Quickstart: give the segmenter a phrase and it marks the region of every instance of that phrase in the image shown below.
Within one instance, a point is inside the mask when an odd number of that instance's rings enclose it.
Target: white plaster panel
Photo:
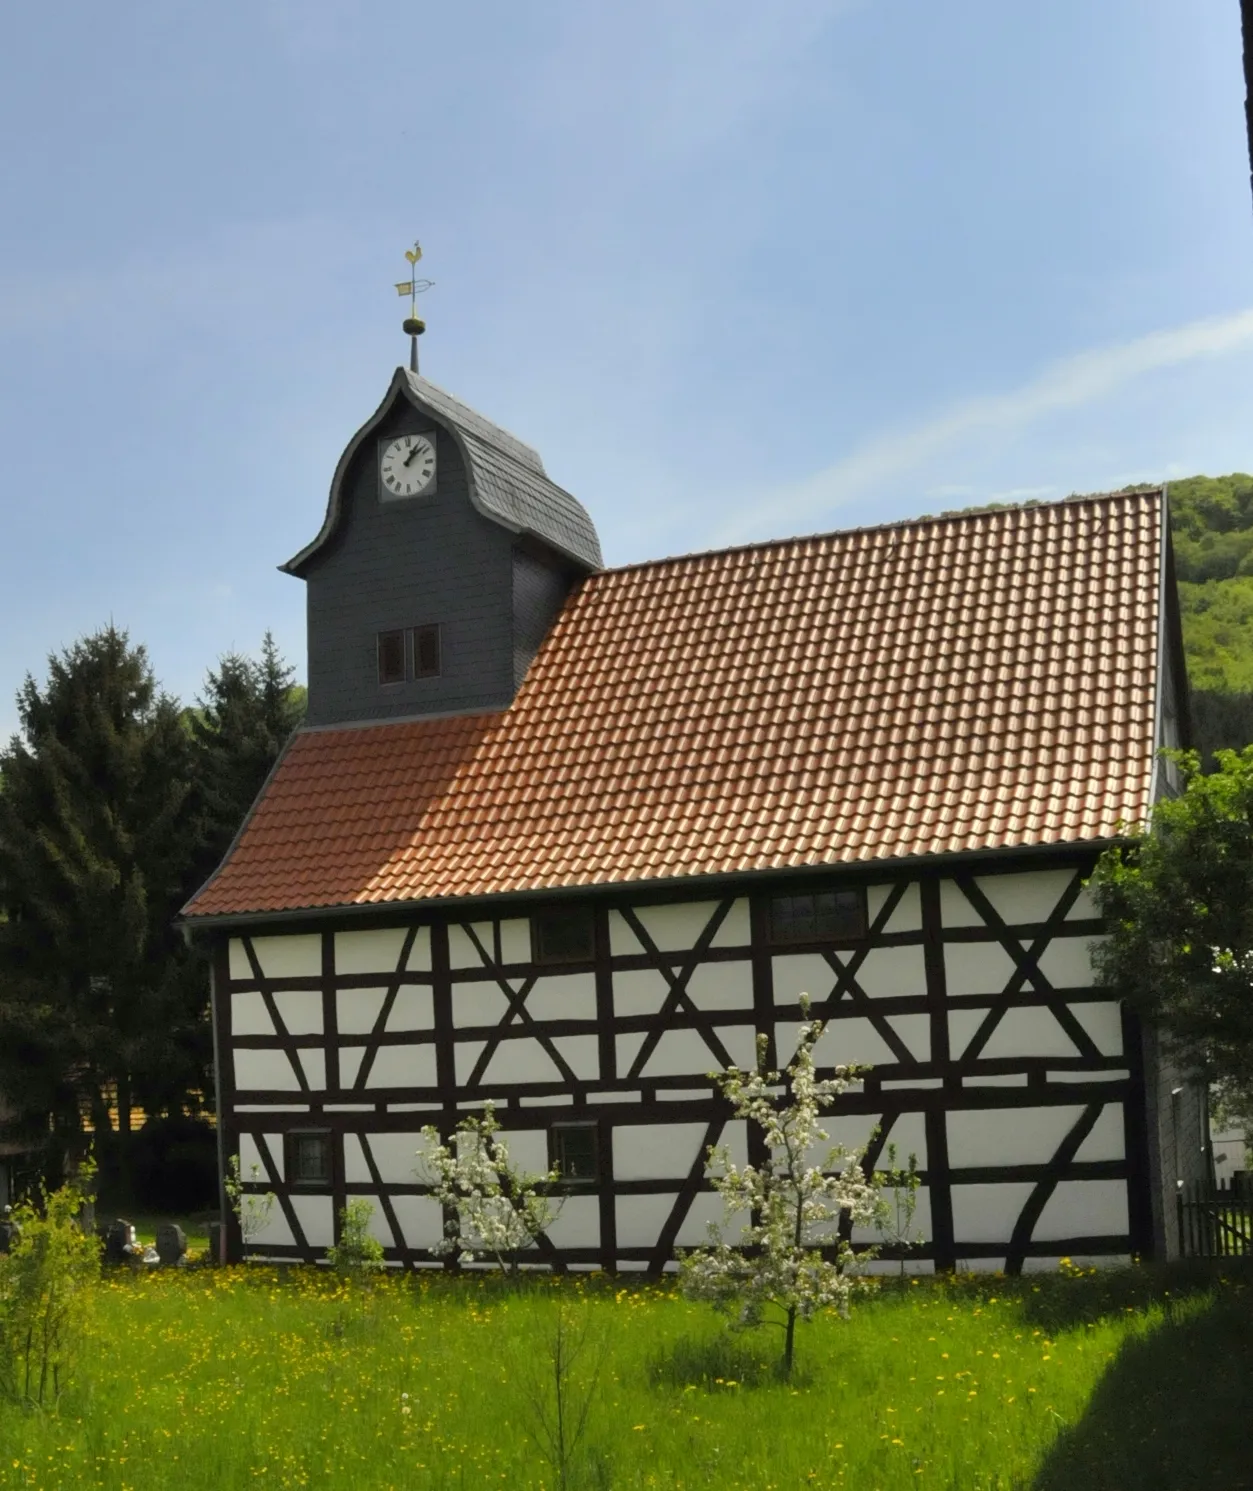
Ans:
[[[1129,1232],[1129,1221],[1126,1182],[1119,1180],[1060,1181],[1045,1206],[1033,1232],[1033,1241],[1100,1235],[1123,1235]]]
[[[355,1083],[366,1048],[357,1044],[356,1046],[341,1046],[339,1054],[340,1086],[345,1090],[351,1088]]]
[[[488,1084],[498,1083],[555,1082],[565,1080],[561,1072],[540,1043],[533,1036],[502,1041],[492,1056],[482,1080]],[[458,1082],[466,1082],[484,1043],[474,1042],[459,1043],[455,1047]],[[467,1053],[467,1059],[463,1063],[463,1051]]]
[[[732,1245],[738,1244],[751,1220],[749,1213],[742,1210],[727,1212],[720,1197],[713,1191],[700,1191],[693,1196],[690,1207],[676,1234],[675,1245],[679,1247],[701,1246],[710,1242],[709,1224],[713,1223],[718,1230],[720,1237]]]
[[[511,1129],[500,1133],[497,1138],[504,1143],[513,1165],[523,1172],[540,1175],[547,1173],[549,1165],[547,1131],[542,1128],[532,1129]]]
[[[276,1032],[260,991],[245,992],[231,995],[231,1034],[242,1036],[260,1035],[273,1037]]]
[[[663,1076],[701,1076],[720,1069],[720,1062],[700,1034],[693,1030],[674,1029],[664,1033],[645,1064],[642,1074],[645,1078]]]
[[[749,961],[719,963],[702,963],[694,970],[686,986],[687,992],[696,1006],[702,1010],[735,1009],[751,1009],[753,1002],[752,965]]]
[[[320,934],[257,937],[252,939],[253,948],[264,975],[270,981],[301,977],[320,977],[322,970],[322,939]]]
[[[1035,1187],[1029,1183],[956,1185],[951,1189],[955,1239],[959,1254],[962,1243],[985,1243],[1008,1242],[1022,1209]]]
[[[984,1087],[1019,1087],[1027,1085],[1028,1078],[1026,1072],[1009,1074],[969,1075],[963,1077],[962,1082],[963,1087],[971,1088]]]
[[[745,897],[734,902],[709,945],[716,948],[749,946],[751,942],[751,932],[749,902]]]
[[[943,927],[964,927],[984,925],[982,918],[967,899],[956,883],[949,880],[942,880],[940,884],[940,901],[941,921]]]
[[[305,1235],[306,1242],[313,1247],[324,1248],[331,1246],[334,1241],[333,1201],[329,1195],[293,1194],[290,1199],[292,1208]]]
[[[338,975],[361,974],[392,974],[400,963],[406,932],[405,927],[335,933],[335,970]]]
[[[982,994],[999,995],[1017,972],[1017,965],[1002,946],[995,943],[950,943],[944,947],[947,994],[951,997]]]
[[[630,1070],[642,1046],[645,1037],[642,1032],[617,1035],[616,1040],[616,1064],[619,1078],[625,1078]]]
[[[415,1130],[410,1132],[369,1133],[365,1136],[382,1180],[386,1184],[407,1184],[416,1180],[417,1150],[422,1140],[419,1132]]]
[[[617,1241],[621,1247],[646,1247],[654,1244],[675,1202],[675,1194],[617,1196],[615,1200]]]
[[[875,1114],[835,1114],[826,1112],[821,1115],[821,1126],[829,1136],[827,1141],[815,1147],[808,1158],[811,1164],[825,1164],[832,1147],[839,1146],[846,1152],[861,1150],[867,1146],[879,1121]],[[919,1115],[903,1115],[895,1122],[891,1136],[895,1139],[900,1149],[917,1151],[922,1166],[925,1156],[925,1141],[919,1146],[919,1142],[907,1143],[908,1140],[922,1141],[921,1123],[916,1136],[909,1121]]]
[[[275,1172],[271,1172],[253,1135],[249,1133],[241,1133],[239,1141],[240,1174],[242,1181],[267,1186],[283,1181],[284,1172],[284,1155],[283,1138],[281,1134],[267,1133],[264,1137],[276,1168]]]
[[[615,1179],[622,1180],[683,1179],[701,1154],[707,1127],[705,1123],[652,1123],[616,1126],[613,1132],[613,1164]]]
[[[548,1237],[558,1248],[600,1247],[599,1199],[592,1195],[572,1195],[565,1198],[560,1213],[547,1230]]]
[[[472,938],[462,926],[450,923],[448,932],[450,965],[451,969],[480,968],[485,966],[484,958]],[[493,924],[489,922],[472,923],[472,929],[488,958],[494,955],[494,941]]]
[[[800,994],[806,992],[814,1002],[826,999],[834,988],[837,976],[822,956],[814,953],[775,956],[772,961],[774,1000],[776,1004],[789,1005],[796,1003]]]
[[[1047,1073],[1047,1079],[1050,1086],[1057,1084],[1109,1084],[1127,1081],[1131,1075],[1128,1069],[1115,1070],[1090,1071],[1078,1070],[1052,1070]]]
[[[915,1155],[920,1169],[926,1167],[927,1151],[924,1115],[920,1112],[910,1111],[898,1114],[887,1133],[886,1140],[896,1145],[898,1167],[905,1167],[911,1154]],[[822,1126],[834,1134],[831,1115],[823,1115]],[[858,1116],[852,1121],[864,1125],[870,1121],[866,1116]],[[888,1165],[885,1152],[880,1158],[878,1168],[882,1169]],[[866,1143],[866,1139],[857,1141],[858,1145]]]
[[[452,1010],[454,1027],[461,1029],[497,1025],[509,1012],[509,1003],[504,993],[494,982],[458,983],[452,986]]]
[[[430,972],[432,968],[430,931],[429,927],[424,926],[417,929],[406,967],[408,972]]]
[[[310,1109],[310,1104],[286,1104],[266,1102],[257,1104],[234,1104],[234,1111],[238,1113],[263,1113],[267,1114],[290,1113],[308,1113]]]
[[[398,990],[385,1026],[386,1032],[397,1033],[433,1029],[433,996],[430,989],[407,987]]]
[[[361,1184],[371,1180],[359,1137],[352,1133],[345,1133],[343,1140],[344,1177],[347,1184]]]
[[[745,1071],[756,1069],[757,1060],[756,1049],[756,1032],[754,1027],[745,1025],[735,1026],[715,1026],[714,1030],[731,1058],[733,1064]]]
[[[661,973],[652,969],[615,972],[613,976],[614,1008],[616,1016],[645,1015],[659,1012],[670,992],[670,985]]]
[[[266,1224],[248,1242],[248,1252],[264,1252],[267,1247],[294,1246],[295,1239],[288,1225],[285,1215],[276,1203],[272,1209]]]
[[[231,980],[252,981],[254,977],[251,965],[248,959],[241,939],[231,938],[228,945],[228,972]]]
[[[926,1186],[920,1186],[915,1193],[916,1205],[909,1236],[914,1241],[931,1239],[933,1235],[929,1191]],[[851,1240],[855,1243],[881,1244],[883,1239],[876,1228],[872,1225],[858,1225],[853,1228]],[[891,1209],[894,1205],[891,1191],[885,1189],[880,1195]],[[899,1261],[893,1259],[892,1268],[899,1272]]]
[[[300,1048],[297,1053],[309,1087],[315,1090],[326,1089],[326,1054],[324,1048]]]
[[[886,933],[894,934],[920,931],[922,926],[920,893],[916,882],[907,886],[903,896],[884,929]],[[869,886],[867,893],[867,906],[869,922],[873,923],[893,888],[889,885]]]
[[[1092,964],[1092,955],[1107,939],[1100,937],[1093,938],[1077,937],[1053,937],[1039,960],[1040,971],[1053,987],[1059,989],[1089,988],[1096,984],[1097,977]]]
[[[926,991],[924,956],[922,946],[873,948],[863,962],[857,976],[858,985],[868,997],[903,997],[924,995]]]
[[[1093,1040],[1102,1055],[1114,1057],[1123,1055],[1121,1011],[1118,1003],[1113,1000],[1093,1003],[1077,1003],[1070,1005],[1071,1012]]]
[[[981,1053],[981,1058],[990,1059],[1050,1056],[1073,1057],[1079,1054],[1073,1042],[1047,1007],[1010,1008],[1005,1012]],[[951,1048],[955,1059],[963,1054],[983,1021],[986,1010],[949,1010],[949,1026]]]
[[[338,990],[336,996],[336,1010],[337,1026],[340,1036],[371,1033],[386,996],[386,988],[366,988],[362,989]]]
[[[571,1019],[592,1020],[596,1019],[596,977],[590,973],[574,973],[562,975],[547,975],[538,979],[527,998],[525,1007],[530,1015],[538,1021]]]
[[[1075,1156],[1077,1162],[1120,1160],[1125,1157],[1125,1133],[1123,1107],[1121,1103],[1110,1103],[1105,1105],[1092,1131],[1081,1145]]]
[[[435,1049],[433,1044],[383,1046],[378,1049],[366,1083],[367,1089],[386,1088],[417,1088],[434,1087],[436,1083]]]
[[[237,1089],[251,1091],[269,1090],[286,1091],[300,1090],[300,1083],[286,1054],[279,1050],[258,1050],[238,1049],[234,1052],[235,1084]]]
[[[895,1065],[899,1059],[867,1018],[858,1016],[831,1020],[814,1048],[814,1061],[820,1067],[857,1065],[862,1066]],[[888,1023],[904,1043],[914,1059],[920,1061],[929,1060],[929,1017],[925,1015],[895,1016]],[[776,1028],[776,1044],[781,1062],[786,1049],[788,1062],[796,1050],[796,1028],[779,1024]]]
[[[1067,920],[1093,919],[1101,915],[1094,896],[1089,886],[1085,885],[1079,894],[1073,906],[1067,914]]]
[[[976,883],[1003,920],[1010,926],[1042,923],[1048,919],[1073,877],[1073,870],[1057,870],[1022,872],[977,877]]]
[[[276,992],[273,997],[279,1016],[290,1035],[322,1034],[323,1030],[323,997],[320,991],[298,991],[289,990]]]
[[[532,960],[531,924],[529,918],[512,918],[499,922],[502,960],[506,964],[529,964]]]
[[[392,1198],[392,1205],[407,1245],[412,1248],[429,1249],[443,1240],[443,1214],[440,1204],[428,1196],[400,1195]]]
[[[1025,1164],[1043,1164],[1049,1161],[1083,1112],[1082,1107],[1062,1106],[949,1111],[947,1118],[950,1166],[961,1167]]]
[[[599,1076],[599,1046],[598,1037],[594,1035],[558,1036],[552,1038],[552,1044],[580,1080],[596,1080]]]
[[[695,946],[720,903],[713,901],[632,908],[636,916],[659,951],[687,951]],[[629,950],[637,952],[643,949],[639,944]]]

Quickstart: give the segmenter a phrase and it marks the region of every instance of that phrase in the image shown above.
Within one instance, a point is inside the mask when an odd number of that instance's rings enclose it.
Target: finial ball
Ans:
[[[423,334],[426,329],[425,322],[418,318],[414,317],[409,317],[404,320],[402,324],[402,328],[405,333],[414,336]]]

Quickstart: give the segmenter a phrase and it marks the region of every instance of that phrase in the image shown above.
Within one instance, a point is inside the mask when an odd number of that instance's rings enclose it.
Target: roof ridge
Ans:
[[[1147,496],[1162,496],[1166,490],[1166,482],[1150,486],[1139,486],[1092,494],[1073,494],[1049,501],[1029,500],[1020,503],[990,504],[894,520],[885,523],[861,525],[845,529],[825,530],[646,559],[615,566],[605,566],[589,579],[695,560],[713,559],[725,555],[779,549],[789,545],[947,523],[969,522],[974,519],[1002,513],[1013,513]]]

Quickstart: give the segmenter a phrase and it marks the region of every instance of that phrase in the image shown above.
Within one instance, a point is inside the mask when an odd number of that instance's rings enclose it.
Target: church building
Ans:
[[[332,1242],[346,1200],[366,1196],[390,1261],[430,1264],[443,1217],[414,1170],[424,1124],[448,1131],[491,1098],[516,1160],[533,1170],[559,1167],[567,1199],[538,1256],[559,1266],[660,1271],[720,1213],[703,1171],[709,1144],[753,1153],[710,1074],[751,1063],[761,1033],[779,1067],[791,1058],[803,992],[827,1026],[818,1063],[870,1065],[827,1121],[834,1140],[917,1155],[922,1177],[917,1267],[1010,1269],[1173,1253],[1176,1186],[1205,1172],[1204,1103],[1165,1068],[1153,1037],[1095,981],[1089,957],[1103,930],[1084,882],[1099,854],[1174,784],[1158,748],[1188,742],[1187,695],[1164,491],[1130,492],[914,520],[606,568],[586,509],[548,478],[538,453],[417,374],[402,368],[337,465],[321,530],[283,569],[307,586],[308,718],[288,744],[222,865],[184,910],[187,926],[211,947],[221,1142],[278,1202],[250,1250],[268,1257],[317,1259]]]

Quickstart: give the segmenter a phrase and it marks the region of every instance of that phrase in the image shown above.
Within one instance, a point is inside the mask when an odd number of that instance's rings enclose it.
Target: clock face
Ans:
[[[381,498],[387,500],[419,496],[433,489],[436,475],[436,452],[433,440],[425,435],[406,435],[392,440],[383,447],[380,458]]]

